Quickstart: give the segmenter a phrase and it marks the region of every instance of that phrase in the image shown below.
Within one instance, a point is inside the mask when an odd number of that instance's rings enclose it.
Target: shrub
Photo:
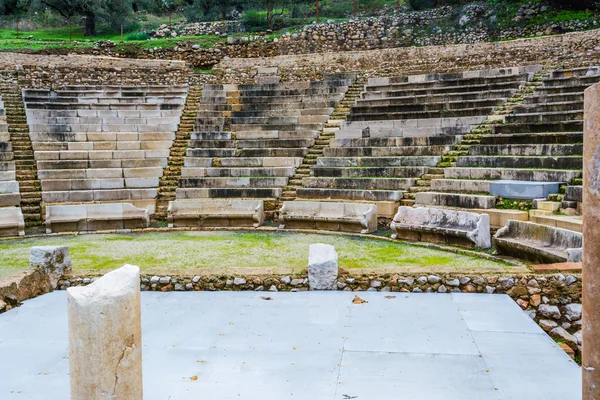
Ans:
[[[127,35],[125,38],[126,41],[144,41],[150,39],[149,35],[145,32],[138,32],[136,33],[132,33]]]
[[[266,30],[268,25],[267,23],[266,12],[261,12],[254,10],[249,10],[244,13],[243,18],[244,23],[248,29],[252,31],[261,30]]]

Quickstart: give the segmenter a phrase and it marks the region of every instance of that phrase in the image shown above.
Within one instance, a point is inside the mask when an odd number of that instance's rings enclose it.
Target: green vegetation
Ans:
[[[403,243],[345,236],[308,234],[233,232],[163,232],[159,233],[105,235],[85,235],[31,238],[0,241],[0,276],[7,276],[28,266],[29,248],[38,245],[68,245],[74,268],[81,271],[107,270],[129,263],[150,271],[166,271],[174,273],[200,269],[214,269],[224,272],[240,270],[259,272],[277,271],[298,272],[306,268],[309,244],[324,243],[334,245],[339,253],[340,267],[348,269],[387,269],[399,272],[404,271],[501,271],[520,269],[500,262],[469,255],[460,254]]]
[[[496,204],[496,209],[510,209],[515,210],[528,211],[532,209],[533,205],[531,201],[519,200],[507,199],[499,198]]]
[[[165,38],[148,40],[149,36],[145,33],[131,33],[123,37],[124,41],[121,43],[121,36],[113,34],[97,35],[94,39],[86,38],[83,33],[83,27],[73,27],[72,34],[73,41],[69,41],[69,28],[50,28],[31,31],[19,32],[18,38],[15,30],[0,29],[0,50],[8,51],[15,50],[31,50],[35,51],[53,49],[80,49],[93,47],[96,40],[109,40],[116,43],[116,51],[135,51],[135,49],[144,49],[157,48],[170,49],[175,47],[182,42],[198,45],[202,48],[209,48],[220,42],[224,43],[226,39],[214,35],[192,36],[185,36],[173,38]]]

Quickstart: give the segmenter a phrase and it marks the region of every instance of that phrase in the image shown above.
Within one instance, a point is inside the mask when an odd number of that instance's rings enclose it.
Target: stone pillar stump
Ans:
[[[68,288],[69,351],[71,394],[71,400],[142,400],[142,366],[140,302],[140,273],[138,267],[129,265],[108,273],[88,286]]]

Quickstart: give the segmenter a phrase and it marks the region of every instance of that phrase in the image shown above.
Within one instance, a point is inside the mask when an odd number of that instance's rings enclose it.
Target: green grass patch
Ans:
[[[65,245],[69,247],[74,269],[78,271],[102,271],[119,267],[127,263],[140,266],[144,270],[177,273],[192,270],[217,270],[223,273],[234,270],[281,270],[300,273],[307,265],[309,244],[324,243],[333,245],[338,250],[340,267],[348,269],[384,269],[398,271],[436,271],[441,272],[474,271],[500,272],[517,268],[504,263],[475,256],[460,254],[398,242],[392,242],[358,237],[293,233],[245,232],[160,232],[156,233],[106,235],[82,235],[17,239],[0,241],[0,276],[7,276],[28,267],[29,247],[43,245]]]

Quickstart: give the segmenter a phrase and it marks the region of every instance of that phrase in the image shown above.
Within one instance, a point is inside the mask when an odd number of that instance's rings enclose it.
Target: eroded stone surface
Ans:
[[[308,277],[310,290],[331,290],[336,289],[338,274],[338,255],[333,246],[324,244],[311,244],[309,250]]]
[[[66,246],[35,246],[30,249],[30,265],[33,267],[41,267],[49,277],[53,288],[57,287],[58,280],[66,273],[70,272],[72,268],[72,264],[69,253],[69,248]]]

